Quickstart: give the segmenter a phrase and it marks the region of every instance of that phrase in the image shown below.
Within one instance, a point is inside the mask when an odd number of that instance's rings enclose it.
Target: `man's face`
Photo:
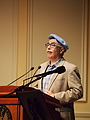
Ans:
[[[49,59],[54,59],[52,60],[56,59],[59,59],[60,57],[61,46],[60,45],[55,39],[50,39],[46,45],[45,44],[46,48],[47,56]]]

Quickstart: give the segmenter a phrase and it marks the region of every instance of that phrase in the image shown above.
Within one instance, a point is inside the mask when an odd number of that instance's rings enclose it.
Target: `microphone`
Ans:
[[[26,75],[27,74],[35,68],[33,67],[31,67],[30,70],[29,70],[24,74],[16,79],[10,83],[9,82],[8,86],[15,82]]]
[[[51,74],[56,73],[60,74],[66,71],[65,67],[63,66],[59,66],[61,67],[56,67],[58,68],[52,71],[47,72],[45,73],[39,74],[29,78],[26,79],[28,79],[32,78],[33,79],[33,77],[36,77],[37,77],[35,80],[31,81],[25,85],[23,85],[17,88],[12,92],[7,95],[7,97],[14,93],[15,92],[19,91],[20,90],[21,90],[27,86],[28,86],[33,83],[36,82],[36,81],[41,79],[41,78],[46,76],[47,75]],[[40,76],[40,77],[39,78],[39,76]]]
[[[32,83],[35,81],[32,81],[33,77],[41,67],[42,66],[38,66],[38,67],[32,77],[28,78],[22,81],[25,81],[31,78],[30,82],[25,85],[23,85],[17,88],[13,91],[11,93],[7,94],[7,97],[14,93],[15,92],[19,90],[21,90],[27,86],[29,86],[31,82]],[[13,81],[14,82],[19,79],[25,75],[30,71],[34,69],[34,67],[32,67],[29,71],[20,77]],[[38,77],[38,79],[39,79],[39,78]]]
[[[56,73],[60,74],[66,71],[65,67],[63,66],[59,66],[61,67],[58,67],[54,70],[50,71],[40,74],[33,76],[34,77],[40,77],[38,76],[44,77],[50,74]]]
[[[24,83],[24,82],[28,80],[29,79],[31,79],[30,82],[34,79],[33,78],[37,72],[41,67],[42,66],[38,66],[38,67],[32,77],[27,78],[23,80],[23,85]]]
[[[37,72],[41,67],[42,66],[38,66],[38,67],[31,78],[30,76],[31,79],[30,82],[33,80],[33,76],[35,76],[35,75]],[[27,78],[23,80],[23,85],[24,83],[24,82],[28,80]]]

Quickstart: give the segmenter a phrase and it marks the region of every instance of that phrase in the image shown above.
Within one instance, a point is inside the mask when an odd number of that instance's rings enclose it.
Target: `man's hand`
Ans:
[[[54,94],[50,91],[45,91],[44,93],[50,96],[54,97]]]

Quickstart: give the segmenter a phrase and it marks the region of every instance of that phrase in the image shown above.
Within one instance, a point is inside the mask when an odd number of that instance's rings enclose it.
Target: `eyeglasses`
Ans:
[[[61,47],[59,44],[53,42],[51,43],[49,43],[49,42],[45,44],[46,49],[49,45],[51,48],[58,47],[56,46]]]

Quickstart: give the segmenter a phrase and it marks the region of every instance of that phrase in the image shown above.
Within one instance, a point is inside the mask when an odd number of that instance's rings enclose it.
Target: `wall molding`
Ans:
[[[83,93],[83,98],[78,101],[81,101],[86,102],[87,98],[86,100],[87,96],[87,25],[88,11],[88,0],[81,0],[83,1],[83,5],[82,9],[83,7],[82,12],[83,13],[82,20],[82,34],[81,49],[81,77],[83,86],[83,90],[84,94]]]
[[[17,70],[17,26],[18,18],[17,20],[18,8],[18,0],[13,1],[13,0],[8,1],[6,0],[2,0],[4,1],[0,1],[0,27],[1,25],[0,30],[0,46],[1,44],[0,49],[1,53],[0,56],[1,54],[0,65],[0,69],[1,67],[0,73],[1,85],[8,85],[12,80],[16,78]],[[16,85],[16,83],[12,84],[15,85]]]
[[[90,118],[90,112],[77,112],[76,114],[75,112],[75,117],[78,118]]]
[[[28,26],[27,31],[28,31],[27,34],[28,32],[27,37],[27,68],[28,70],[28,66],[32,66],[32,54],[33,50],[32,52],[33,42],[33,0],[27,0],[28,4],[27,10],[28,12],[28,16],[27,21],[28,21],[27,25],[28,23],[27,28]]]

